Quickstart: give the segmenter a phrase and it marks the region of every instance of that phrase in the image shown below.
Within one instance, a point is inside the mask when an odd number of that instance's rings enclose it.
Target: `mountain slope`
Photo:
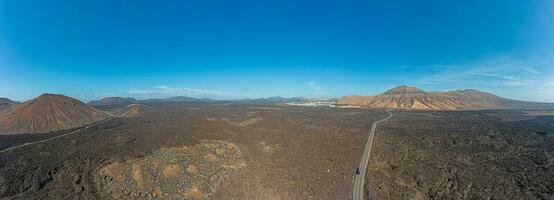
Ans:
[[[123,117],[141,117],[146,115],[147,114],[156,110],[154,107],[152,107],[140,104],[131,104],[121,108],[120,108],[112,112],[115,115]]]
[[[527,102],[512,100],[496,96],[492,94],[469,89],[467,90],[459,90],[444,92],[426,92],[415,87],[405,86],[401,86],[389,90],[379,95],[371,96],[345,96],[336,103],[340,104],[361,106],[371,108],[387,108],[408,109],[431,110],[454,110],[477,109],[535,109],[554,108],[554,104]]]
[[[8,113],[0,117],[0,133],[16,134],[19,133],[40,133],[73,128],[81,126],[101,120],[109,117],[109,114],[95,109],[75,99],[62,95],[48,94],[44,94],[36,98],[28,101],[18,106]]]
[[[126,105],[131,104],[136,102],[136,99],[127,97],[128,98],[118,97],[105,97],[99,100],[95,100],[88,102],[89,105],[96,106],[101,106],[120,105]]]
[[[7,98],[0,98],[0,116],[12,110],[17,104],[17,102],[15,102]]]

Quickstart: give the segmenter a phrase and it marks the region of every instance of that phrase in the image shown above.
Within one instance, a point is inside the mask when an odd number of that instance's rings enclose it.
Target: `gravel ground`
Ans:
[[[554,199],[554,125],[552,117],[529,118],[518,111],[469,111],[445,112],[399,112],[389,121],[380,125],[375,140],[367,178],[367,190],[371,191],[376,199]]]
[[[153,156],[167,148],[178,148],[196,145],[205,140],[215,140],[235,144],[241,153],[240,159],[245,166],[222,179],[206,198],[219,199],[350,199],[355,169],[358,164],[367,135],[367,131],[372,122],[386,115],[384,111],[350,109],[315,108],[293,107],[258,104],[199,104],[185,103],[152,105],[158,108],[152,114],[142,118],[119,118],[77,134],[33,146],[28,146],[0,155],[0,199],[106,199],[114,196],[106,195],[115,190],[102,186],[102,169],[113,163],[133,163]],[[142,196],[140,192],[132,198]],[[17,143],[26,142],[18,139]]]

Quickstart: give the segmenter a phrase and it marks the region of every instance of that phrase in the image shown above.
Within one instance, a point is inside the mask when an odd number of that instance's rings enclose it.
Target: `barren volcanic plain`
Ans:
[[[136,118],[116,117],[104,123],[83,130],[76,134],[37,144],[9,150],[0,154],[0,199],[158,199],[350,199],[355,170],[363,149],[371,123],[387,115],[383,110],[372,110],[294,107],[265,104],[203,103],[167,103],[152,105],[156,109],[146,116]],[[45,134],[1,135],[2,148],[43,139]],[[175,184],[181,184],[180,191],[175,188]]]
[[[366,191],[372,193],[375,199],[554,199],[554,116],[546,116],[530,117],[520,110],[487,110],[485,111],[397,111],[393,118],[381,124],[375,136],[374,146],[368,167]]]
[[[102,123],[85,128],[38,134],[0,135],[0,150],[77,130],[74,134],[48,141],[0,152],[0,199],[334,199],[351,199],[355,173],[372,123],[387,116],[385,110],[371,109],[284,106],[266,103],[208,102],[200,103],[184,102],[160,102],[145,105],[154,109],[138,117],[114,117]],[[554,195],[554,118],[550,116],[531,116],[520,110],[440,111],[417,111],[393,110],[394,117],[378,126],[367,173],[366,194],[370,193],[376,199],[552,199]]]

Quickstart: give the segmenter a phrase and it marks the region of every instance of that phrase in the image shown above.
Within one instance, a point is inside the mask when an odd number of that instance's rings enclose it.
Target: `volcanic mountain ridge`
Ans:
[[[11,109],[17,105],[17,102],[15,102],[7,98],[0,98],[0,117],[3,113],[4,114],[8,112],[12,110]]]
[[[148,113],[152,112],[157,109],[156,108],[148,106],[141,104],[131,104],[113,111],[112,113],[115,115],[122,117],[140,117],[144,116]]]
[[[128,97],[124,98],[125,97],[104,97],[103,99],[90,101],[89,100],[88,104],[94,106],[98,106],[117,105],[126,105],[134,103],[137,101],[136,99]]]
[[[110,114],[91,107],[75,99],[66,96],[53,94],[44,94],[36,98],[18,105],[8,113],[0,117],[0,134],[42,133],[73,128],[78,127],[108,118]]]
[[[406,109],[429,110],[460,110],[483,109],[550,109],[554,108],[554,104],[529,102],[520,101],[503,98],[492,94],[471,89],[450,91],[446,92],[426,92],[418,88],[410,86],[401,86],[389,90],[381,94],[372,96],[347,96],[340,99],[336,104],[343,105],[352,105],[370,108],[383,108]]]

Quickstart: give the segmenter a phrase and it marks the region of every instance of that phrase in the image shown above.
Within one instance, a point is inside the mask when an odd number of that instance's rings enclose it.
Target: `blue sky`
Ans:
[[[554,0],[444,1],[390,1],[260,1],[252,0],[216,1],[194,0],[140,1],[0,0],[0,96],[22,101],[46,92],[64,94],[83,100],[89,100],[107,96],[128,96],[138,98],[162,97],[180,95],[221,99],[266,97],[271,96],[323,98],[355,94],[362,95],[376,94],[396,85],[412,85],[431,91],[473,88],[520,100],[554,102]]]

